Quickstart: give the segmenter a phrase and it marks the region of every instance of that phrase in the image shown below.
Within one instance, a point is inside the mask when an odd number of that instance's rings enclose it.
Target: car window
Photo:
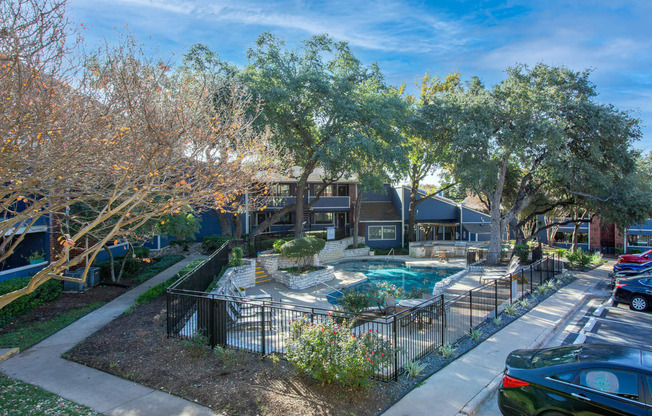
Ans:
[[[645,279],[640,279],[639,282],[643,285],[648,286],[652,286],[652,278],[647,278]]]
[[[594,390],[614,394],[628,399],[635,400],[639,400],[638,391],[638,381],[637,374],[624,371],[609,369],[592,369],[590,370],[585,370],[580,373],[580,377],[579,384]]]
[[[574,378],[577,373],[576,371],[569,371],[571,372],[567,372],[558,374],[552,376],[552,378],[567,382],[571,382]]]
[[[577,345],[555,348],[542,350],[536,353],[531,360],[531,364],[533,368],[541,368],[555,365],[573,363],[578,361],[578,357],[582,347]]]

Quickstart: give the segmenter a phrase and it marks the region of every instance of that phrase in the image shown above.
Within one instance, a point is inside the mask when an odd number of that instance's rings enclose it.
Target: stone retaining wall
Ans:
[[[250,288],[255,286],[255,262],[250,260],[243,260],[244,265],[242,266],[228,268],[220,280],[218,286],[220,289],[229,287],[232,284],[238,287]]]
[[[342,240],[332,241],[327,241],[325,246],[323,250],[319,253],[319,260],[322,262],[328,262],[338,260],[344,257],[344,254],[343,254],[347,247],[353,243],[353,237],[348,237]]]
[[[349,258],[360,257],[369,256],[370,251],[370,247],[366,247],[362,248],[350,249],[345,249],[342,254],[343,259],[344,258]]]
[[[280,270],[275,271],[272,275],[276,282],[281,283],[288,287],[289,289],[300,290],[315,286],[323,282],[326,282],[334,279],[334,266],[326,266],[325,268],[312,272],[300,275],[296,275]]]

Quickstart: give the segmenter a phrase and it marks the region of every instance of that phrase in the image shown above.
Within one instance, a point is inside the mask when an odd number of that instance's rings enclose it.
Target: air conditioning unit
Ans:
[[[87,275],[85,283],[79,283],[68,281],[64,281],[64,291],[75,291],[79,292],[96,285],[100,282],[100,267],[90,267]],[[84,272],[84,268],[78,268],[80,269],[71,270],[64,274],[67,276],[77,278],[81,278]]]

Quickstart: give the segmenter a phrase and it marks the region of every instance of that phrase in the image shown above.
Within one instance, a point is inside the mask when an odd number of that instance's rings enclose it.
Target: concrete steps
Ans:
[[[264,269],[257,263],[256,262],[255,280],[255,284],[260,284],[264,283],[269,282],[272,280]]]

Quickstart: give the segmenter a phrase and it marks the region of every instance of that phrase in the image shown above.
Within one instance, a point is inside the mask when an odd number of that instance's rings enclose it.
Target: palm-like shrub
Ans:
[[[313,255],[319,253],[325,246],[325,240],[313,237],[301,237],[288,242],[282,245],[280,249],[281,254],[289,258],[296,259],[298,267],[304,271]]]

